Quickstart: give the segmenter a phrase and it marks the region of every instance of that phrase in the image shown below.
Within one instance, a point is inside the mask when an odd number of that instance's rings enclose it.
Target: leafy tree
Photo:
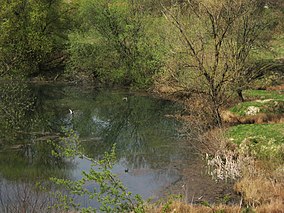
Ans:
[[[147,85],[156,71],[159,66],[159,62],[152,51],[154,47],[149,43],[150,37],[145,34],[145,18],[139,3],[133,1],[123,0],[100,0],[96,1],[90,0],[83,0],[79,2],[79,20],[83,20],[84,24],[81,26],[81,30],[70,35],[71,41],[71,49],[70,47],[71,61],[70,66],[73,71],[81,70],[90,75],[104,82],[112,82],[124,85]]]
[[[0,38],[0,76],[26,76],[36,75],[49,66],[53,67],[61,63],[64,58],[62,54],[62,51],[66,42],[66,37],[65,33],[67,16],[66,18],[67,11],[66,6],[61,0],[10,0],[1,0],[0,9],[0,29],[1,33]]]

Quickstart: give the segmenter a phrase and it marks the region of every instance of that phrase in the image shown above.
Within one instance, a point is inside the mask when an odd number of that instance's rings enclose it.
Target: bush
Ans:
[[[63,186],[67,191],[67,193],[59,192],[54,193],[54,196],[58,199],[58,204],[53,207],[66,210],[74,209],[83,212],[96,212],[97,208],[102,212],[144,212],[143,201],[139,195],[133,196],[125,187],[115,174],[112,173],[111,170],[116,160],[115,153],[115,145],[109,153],[106,152],[102,158],[97,161],[84,155],[81,149],[78,137],[74,131],[70,130],[65,138],[62,138],[61,145],[56,145],[53,155],[70,159],[76,157],[83,158],[91,162],[91,167],[89,171],[82,171],[82,179],[75,181],[64,179],[60,179],[54,177],[50,180],[59,186]],[[99,203],[99,207],[87,207],[81,208],[79,203],[75,202],[74,196],[81,197],[86,199],[93,200]],[[88,189],[87,186],[89,182],[96,183],[92,189]]]

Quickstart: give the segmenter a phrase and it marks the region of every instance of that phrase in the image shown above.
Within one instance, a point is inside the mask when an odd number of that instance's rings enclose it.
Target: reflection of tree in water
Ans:
[[[60,99],[64,94],[58,88],[54,87],[37,86],[24,83],[3,83],[0,87],[0,151],[0,212],[46,212],[51,198],[47,193],[39,191],[35,186],[36,182],[41,181],[46,182],[51,177],[55,177],[66,178],[70,176],[70,172],[74,165],[71,161],[67,161],[60,157],[56,157],[52,155],[52,150],[54,150],[61,135],[59,131],[63,123],[61,118],[62,114],[62,108],[56,104],[56,100]],[[50,140],[54,141],[54,143],[46,143]],[[55,190],[52,187],[47,190]]]
[[[54,145],[46,142],[51,139],[56,141],[59,137],[59,133],[52,133],[50,126],[54,127],[54,125],[50,125],[56,111],[46,109],[45,107],[51,108],[45,104],[43,99],[42,92],[45,88],[37,89],[25,83],[6,82],[1,84],[0,89],[0,117],[1,121],[0,126],[0,166],[1,176],[10,179],[18,179],[27,180],[37,178],[47,178],[51,175],[55,175],[66,176],[65,172],[63,169],[60,175],[60,168],[67,167],[66,163],[60,158],[52,156],[50,151],[54,149]]]
[[[52,157],[50,151],[54,149],[54,145],[45,142],[52,139],[56,143],[62,135],[62,127],[74,130],[79,136],[87,155],[98,159],[116,143],[117,151],[117,157],[119,161],[118,167],[125,174],[123,167],[129,168],[129,174],[143,178],[143,174],[159,179],[156,183],[171,183],[180,178],[180,171],[188,160],[195,161],[195,155],[188,156],[190,147],[179,140],[176,130],[179,125],[176,121],[165,116],[176,112],[177,106],[170,102],[121,92],[109,91],[98,91],[90,89],[85,90],[81,88],[56,85],[12,85],[1,86],[0,117],[3,121],[0,125],[1,143],[0,152],[0,175],[8,180],[15,180],[22,182],[29,180],[47,179],[51,176],[64,177],[72,175],[72,162],[68,163],[64,159]]]
[[[35,108],[33,106],[34,102],[34,98],[32,97],[27,85],[22,83],[10,84],[12,83],[2,83],[0,89],[0,117],[1,121],[0,126],[0,130],[1,140],[6,142],[10,142],[14,139],[18,138],[20,136],[19,132],[27,129],[30,125],[30,117]]]
[[[0,180],[0,212],[6,213],[11,212],[49,212],[48,207],[55,203],[53,198],[47,193],[43,193],[42,191],[35,189],[35,183],[19,183],[9,182],[4,180]]]
[[[52,99],[57,100],[62,94],[55,87],[52,91],[49,86],[47,89],[44,85],[38,86],[34,86],[24,83],[18,83],[10,82],[1,84],[0,89],[0,116],[1,120],[0,129],[0,134],[2,142],[15,144],[21,140],[21,143],[30,139],[33,139],[39,136],[44,136],[46,132],[49,133],[56,129],[57,133],[62,123],[57,122],[61,114],[60,107],[57,106],[55,101],[51,101]]]
[[[117,143],[117,155],[118,159],[124,159],[125,164],[132,168],[144,168],[159,169],[168,165],[169,161],[175,161],[183,158],[187,156],[185,148],[187,146],[182,147],[173,145],[173,141],[177,141],[177,134],[176,129],[179,124],[172,119],[166,118],[165,115],[169,113],[173,113],[177,106],[169,102],[160,100],[155,100],[148,97],[138,96],[128,96],[127,100],[123,100],[123,94],[102,93],[97,95],[92,107],[93,109],[91,113],[88,112],[89,120],[93,124],[92,133],[94,140],[84,143],[86,149],[88,154],[96,158],[111,148],[113,143]],[[75,124],[75,129],[78,130],[77,126]],[[79,124],[78,120],[76,123]],[[88,119],[80,117],[83,119]]]
[[[35,165],[38,161],[40,164],[53,165],[53,159],[49,155],[51,147],[46,145],[46,140],[50,139],[55,140],[60,136],[61,127],[73,129],[79,134],[88,153],[95,158],[101,156],[105,151],[109,151],[113,144],[117,142],[117,155],[118,159],[125,159],[129,167],[138,168],[142,168],[146,167],[157,168],[164,166],[170,162],[181,159],[186,155],[185,146],[178,145],[173,145],[173,141],[177,142],[176,132],[177,123],[172,119],[166,118],[165,115],[173,113],[177,107],[173,104],[167,101],[157,100],[142,96],[136,96],[129,94],[124,98],[126,93],[105,91],[84,90],[80,89],[82,88],[44,85],[10,84],[6,83],[1,86],[1,100],[0,104],[1,108],[0,116],[3,121],[0,125],[2,142],[5,140],[14,145],[20,145],[22,156],[26,158]],[[73,114],[69,114],[69,109],[72,109]]]
[[[177,106],[170,102],[121,92],[85,90],[79,88],[66,86],[34,85],[20,84],[16,86],[7,85],[1,87],[2,95],[1,99],[5,99],[5,103],[1,101],[0,106],[4,106],[17,116],[9,122],[10,116],[2,110],[0,116],[5,122],[0,124],[1,134],[7,133],[6,137],[12,140],[7,140],[12,146],[13,151],[9,151],[10,155],[0,154],[6,165],[16,168],[17,164],[19,169],[18,175],[26,168],[30,168],[30,173],[48,172],[48,168],[60,168],[68,166],[62,160],[51,157],[50,153],[53,147],[45,142],[50,139],[57,141],[61,134],[61,127],[74,130],[78,133],[87,153],[94,158],[99,158],[105,151],[109,151],[115,142],[117,146],[117,157],[127,167],[132,169],[175,169],[177,164],[187,157],[189,147],[181,144],[177,139],[176,127],[180,124],[164,115],[176,112]],[[11,131],[15,135],[8,135]],[[69,113],[70,108],[74,114]],[[0,167],[4,165],[0,162]]]

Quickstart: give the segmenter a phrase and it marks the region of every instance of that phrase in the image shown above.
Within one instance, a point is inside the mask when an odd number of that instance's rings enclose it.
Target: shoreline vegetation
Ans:
[[[160,204],[147,204],[144,208],[145,212],[283,212],[284,206],[284,65],[284,3],[280,0],[242,0],[238,1],[222,0],[159,1],[149,0],[140,1],[116,0],[79,0],[65,1],[57,0],[35,1],[31,0],[26,2],[14,0],[4,2],[0,6],[0,54],[0,80],[22,80],[39,83],[50,82],[59,82],[100,87],[113,87],[124,88],[136,91],[146,91],[155,96],[179,102],[185,107],[180,115],[173,115],[176,119],[180,119],[186,123],[180,131],[189,139],[193,134],[198,135],[195,145],[206,159],[210,175],[218,181],[234,181],[234,191],[240,196],[240,203],[230,205],[230,198],[225,197],[221,204],[212,204],[206,201],[191,205],[184,202],[182,198],[170,198]]]
[[[228,203],[209,203],[204,201],[200,204],[187,204],[180,200],[170,200],[159,207],[157,206],[150,208],[149,212],[282,212],[284,208],[283,202],[284,198],[282,193],[284,185],[283,172],[284,148],[284,121],[283,100],[284,96],[283,87],[283,83],[272,87],[264,88],[260,90],[250,90],[244,91],[246,102],[241,102],[224,109],[222,112],[223,128],[210,128],[206,130],[202,129],[200,133],[201,137],[198,142],[200,153],[206,156],[207,163],[212,176],[217,181],[234,181],[234,192],[240,196],[240,202],[232,204]],[[191,123],[196,117],[188,115],[177,115],[176,119]],[[253,114],[249,111],[252,107],[257,110]]]
[[[173,116],[177,119],[189,123],[189,127],[194,123],[200,137],[195,145],[199,146],[200,153],[204,155],[208,154],[212,156],[208,158],[208,166],[215,170],[211,176],[218,181],[228,181],[233,180],[234,184],[234,190],[240,197],[240,203],[230,204],[227,205],[202,201],[201,205],[196,203],[189,205],[183,202],[183,198],[179,199],[168,200],[159,207],[150,205],[149,212],[246,212],[282,212],[284,208],[283,202],[284,198],[282,193],[284,184],[283,174],[284,146],[284,119],[283,102],[284,101],[283,80],[277,84],[266,88],[244,91],[246,101],[232,105],[222,111],[222,119],[224,123],[222,128],[209,127],[205,124],[199,121],[200,117],[192,116],[188,112],[184,112],[184,114]],[[192,104],[183,99],[177,98],[173,88],[167,88],[167,92],[157,92],[161,97],[179,102],[186,106]],[[251,107],[255,108],[256,112],[250,114]],[[181,132],[188,131],[187,127]],[[260,107],[257,103],[261,103]]]

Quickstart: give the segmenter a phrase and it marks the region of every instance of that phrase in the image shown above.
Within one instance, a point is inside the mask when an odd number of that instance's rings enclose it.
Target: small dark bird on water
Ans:
[[[127,172],[128,174],[129,169],[127,168],[124,170],[126,174]]]

